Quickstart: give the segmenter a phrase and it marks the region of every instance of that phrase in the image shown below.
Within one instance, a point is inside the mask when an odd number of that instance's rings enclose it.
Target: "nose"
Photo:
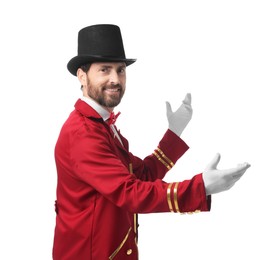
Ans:
[[[113,71],[110,75],[110,83],[113,85],[118,85],[120,83],[120,79],[118,73],[115,71]]]

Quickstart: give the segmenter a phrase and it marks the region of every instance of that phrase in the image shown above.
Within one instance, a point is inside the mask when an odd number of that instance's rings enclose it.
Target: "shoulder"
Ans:
[[[102,119],[102,118],[93,117],[89,117],[81,113],[77,110],[75,109],[70,115],[64,124],[62,128],[62,130],[72,135],[76,135],[88,133],[86,134],[92,134],[103,133],[108,131],[106,126]]]

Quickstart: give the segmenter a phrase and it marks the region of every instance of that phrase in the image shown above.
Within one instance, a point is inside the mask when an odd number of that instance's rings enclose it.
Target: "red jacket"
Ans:
[[[210,210],[210,198],[206,196],[201,173],[190,180],[177,183],[165,183],[162,179],[166,173],[184,153],[189,148],[179,137],[169,130],[165,134],[154,152],[143,160],[135,156],[128,151],[128,141],[120,134],[124,147],[118,140],[108,126],[94,109],[83,101],[78,100],[73,111],[63,126],[55,148],[55,156],[58,176],[56,210],[56,224],[53,251],[53,260],[106,260],[110,259],[129,260],[138,260],[138,251],[136,243],[137,235],[137,222],[136,213],[170,212],[183,212],[206,211]]]

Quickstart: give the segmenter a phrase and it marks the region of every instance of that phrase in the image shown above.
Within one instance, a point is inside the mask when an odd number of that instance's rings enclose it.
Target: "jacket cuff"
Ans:
[[[169,129],[168,129],[160,142],[158,146],[158,148],[162,150],[164,153],[165,154],[169,156],[172,162],[173,161],[175,163],[189,148],[189,146],[179,137],[173,132]]]
[[[167,193],[167,198],[169,210],[176,213],[186,213],[190,214],[194,213],[198,213],[202,211],[210,211],[211,207],[211,196],[206,196],[205,188],[204,183],[202,177],[202,173],[194,176],[191,180],[186,180],[182,182],[170,183],[168,184]]]

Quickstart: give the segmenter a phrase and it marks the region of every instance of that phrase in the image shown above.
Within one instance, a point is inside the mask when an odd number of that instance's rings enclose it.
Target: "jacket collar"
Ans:
[[[86,117],[90,118],[101,119],[103,120],[102,116],[93,108],[87,103],[84,101],[80,99],[79,98],[75,104],[75,109],[79,112]]]

